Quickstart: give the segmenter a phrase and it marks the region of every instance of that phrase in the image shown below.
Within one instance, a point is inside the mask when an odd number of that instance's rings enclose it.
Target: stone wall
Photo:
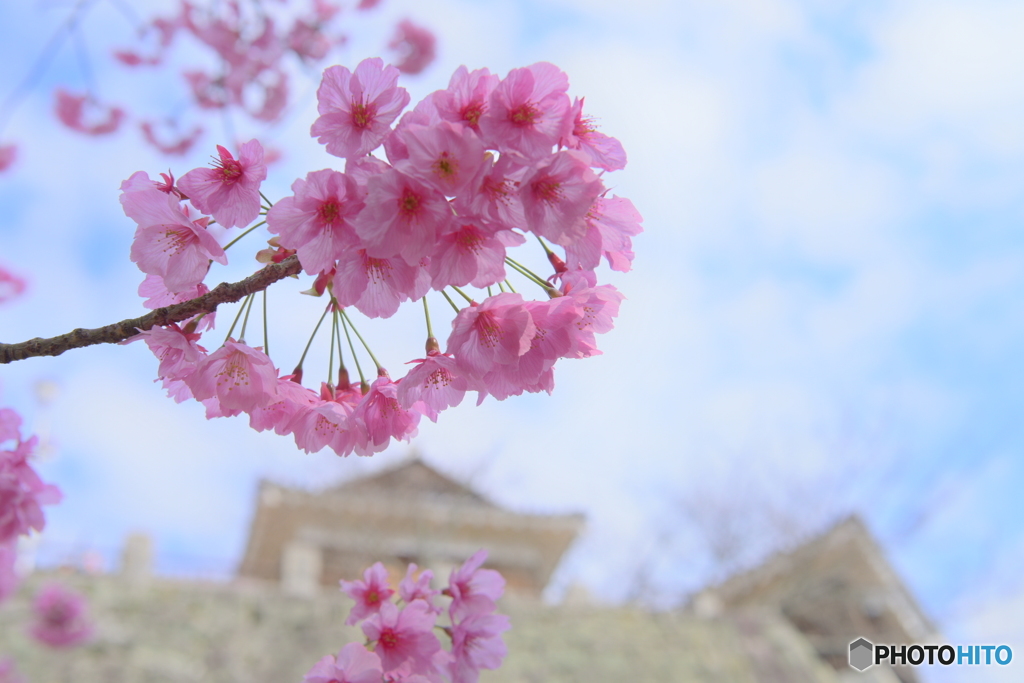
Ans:
[[[343,625],[351,603],[342,593],[330,589],[310,598],[285,595],[272,584],[242,583],[223,584],[160,579],[130,583],[117,576],[41,573],[28,577],[15,597],[0,606],[0,654],[12,657],[29,683],[186,683],[298,683],[316,660],[353,640],[363,640],[360,630]],[[530,601],[511,601],[501,606],[512,618],[513,629],[505,635],[510,655],[500,671],[482,673],[482,683],[620,683],[624,682],[835,683],[835,673],[815,657],[808,643],[780,617],[765,611],[708,619],[682,614],[656,614],[630,609],[583,606],[557,608]],[[97,630],[91,643],[66,651],[53,651],[35,643],[24,633],[30,617],[30,601],[37,588],[54,579],[86,595]]]

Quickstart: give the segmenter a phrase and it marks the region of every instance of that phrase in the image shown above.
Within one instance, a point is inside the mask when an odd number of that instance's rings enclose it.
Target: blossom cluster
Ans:
[[[504,590],[505,581],[497,571],[481,568],[488,554],[482,549],[451,573],[448,586],[439,592],[431,587],[434,572],[410,565],[396,592],[389,583],[386,569],[379,562],[367,569],[362,580],[340,582],[342,589],[355,603],[345,624],[360,624],[368,644],[349,643],[335,655],[324,656],[304,677],[304,683],[441,683],[476,683],[481,669],[498,669],[507,652],[501,634],[510,628],[508,616],[496,613],[496,602]],[[451,649],[445,649],[434,632],[441,614],[446,614],[450,626],[438,627],[449,639]],[[446,607],[441,603],[444,597],[451,598]]]
[[[93,633],[93,625],[87,614],[87,602],[83,596],[57,583],[52,583],[43,587],[36,595],[33,602],[33,608],[35,619],[29,630],[30,635],[38,641],[53,648],[66,648],[81,644],[90,639]]]
[[[346,40],[333,26],[344,5],[330,0],[312,0],[303,13],[288,15],[256,2],[247,7],[234,0],[205,9],[188,0],[180,0],[176,13],[169,16],[155,16],[139,27],[138,45],[114,51],[114,58],[122,65],[135,68],[162,66],[179,35],[184,34],[194,39],[203,51],[209,51],[220,65],[217,70],[187,69],[182,72],[194,105],[200,110],[229,110],[243,113],[257,122],[272,123],[280,121],[290,100],[289,56],[305,67],[322,61],[333,48]],[[92,94],[75,94],[59,87],[55,92],[57,116],[68,128],[91,136],[115,132],[128,117],[124,108],[100,103]],[[398,66],[404,73],[419,73],[434,60],[436,38],[430,31],[405,19],[397,25],[390,47],[402,56]],[[166,154],[182,155],[188,152],[204,132],[201,125],[182,128],[180,113],[164,119],[141,119],[138,124],[145,140]],[[363,11],[377,4],[363,1],[357,7]]]
[[[332,322],[331,362],[352,325],[348,308],[372,318],[389,318],[404,302],[420,300],[431,290],[441,292],[456,311],[444,353],[434,337],[428,313],[426,353],[403,378],[393,379],[367,348],[378,372],[375,380],[350,381],[345,367],[316,391],[302,387],[302,360],[291,373],[283,376],[261,347],[253,347],[231,335],[212,353],[199,344],[202,332],[213,327],[212,315],[141,334],[160,362],[158,375],[173,398],[203,401],[209,418],[247,413],[252,428],[293,435],[298,446],[308,452],[330,447],[340,455],[379,453],[394,439],[410,439],[422,415],[435,421],[442,410],[459,404],[470,390],[500,400],[527,392],[552,392],[556,360],[599,355],[595,335],[611,330],[623,296],[612,285],[598,284],[595,270],[604,258],[613,270],[629,271],[633,257],[631,238],[641,231],[641,217],[628,199],[609,196],[599,173],[622,169],[626,160],[620,142],[599,132],[579,100],[569,101],[567,75],[548,63],[513,70],[504,78],[460,66],[446,89],[434,92],[402,116],[410,97],[397,83],[399,71],[377,59],[364,60],[352,71],[340,65],[326,69],[318,93],[318,116],[310,131],[332,155],[345,159],[344,172],[325,167],[293,182],[292,194],[271,205],[259,192],[267,173],[263,147],[252,139],[235,154],[221,146],[213,168],[194,168],[177,181],[167,173],[159,182],[140,171],[121,184],[123,211],[138,224],[130,257],[147,276],[139,290],[152,309],[206,294],[204,280],[212,262],[227,263],[227,254],[208,229],[212,221],[226,228],[246,227],[262,214],[273,239],[256,259],[267,264],[296,255],[303,271],[314,279],[310,293],[327,296]],[[510,248],[525,243],[530,233],[542,247],[554,273],[546,279],[507,255]],[[535,301],[514,290],[508,275],[523,277],[527,286],[539,288],[543,298]],[[461,290],[468,285],[484,291],[480,301]],[[446,291],[469,303],[460,309]],[[387,161],[371,154],[383,145]]]
[[[204,135],[203,115],[214,112],[226,117],[238,114],[259,126],[276,124],[282,119],[291,100],[295,74],[320,64],[336,46],[344,44],[347,38],[338,25],[347,3],[330,0],[293,0],[279,0],[273,5],[261,2],[179,0],[173,14],[151,17],[142,22],[119,2],[111,5],[138,29],[134,44],[113,50],[112,56],[119,65],[132,69],[153,69],[166,67],[171,50],[185,38],[191,41],[190,55],[205,54],[207,63],[219,64],[216,69],[187,67],[180,74],[191,105],[189,110],[158,115],[131,112],[133,108],[101,100],[92,85],[81,93],[62,86],[54,90],[54,110],[58,120],[69,129],[88,136],[103,136],[117,132],[130,123],[137,126],[145,142],[167,155],[186,155]],[[408,74],[418,74],[436,59],[436,36],[428,29],[405,18],[396,24],[388,48],[397,55],[397,69]],[[0,174],[12,166],[18,158],[18,144],[0,140]],[[68,25],[78,25],[94,3],[78,3],[71,9]],[[377,6],[380,0],[360,0],[354,7],[361,12]],[[58,41],[77,32],[67,31],[54,37]],[[94,71],[88,63],[80,65],[85,74]]]
[[[27,535],[33,530],[41,532],[46,524],[41,505],[57,504],[63,495],[56,486],[42,481],[29,461],[38,442],[38,436],[22,439],[21,430],[22,418],[12,408],[0,408],[0,600],[5,599],[13,592],[18,582],[14,570],[17,538],[22,535]]]

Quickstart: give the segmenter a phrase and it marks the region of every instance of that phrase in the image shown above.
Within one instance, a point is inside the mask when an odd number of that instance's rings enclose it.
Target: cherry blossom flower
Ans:
[[[451,665],[452,683],[477,683],[480,669],[498,669],[507,654],[507,648],[500,634],[511,627],[508,616],[500,614],[472,614],[454,624],[452,631],[452,649],[453,661]]]
[[[131,258],[143,272],[161,276],[168,291],[175,293],[197,286],[205,276],[211,259],[223,264],[228,263],[224,251],[206,229],[206,219],[190,220],[175,196],[160,191],[144,172],[138,172],[122,184],[121,203],[126,214],[138,224],[130,254]]]
[[[292,186],[293,195],[280,200],[267,212],[267,221],[270,231],[279,235],[278,242],[283,247],[296,250],[305,272],[312,275],[331,269],[344,252],[357,246],[358,238],[350,222],[365,206],[356,182],[345,174],[328,169],[308,173],[305,180],[297,179]]]
[[[446,120],[467,125],[479,133],[479,123],[482,116],[487,111],[490,95],[500,80],[498,76],[485,68],[469,72],[465,66],[459,66],[451,78],[448,89],[435,92],[432,101],[439,116]]]
[[[96,136],[112,133],[118,129],[125,117],[125,111],[118,107],[110,107],[106,109],[92,100],[88,95],[73,95],[60,87],[55,90],[56,102],[56,113],[61,122],[71,129],[84,134]],[[92,123],[85,122],[87,117],[96,122]]]
[[[164,154],[179,156],[183,156],[190,151],[204,131],[203,126],[194,126],[190,132],[180,136],[171,142],[164,142],[157,137],[154,123],[150,121],[144,121],[140,123],[140,128],[146,141]]]
[[[396,65],[397,69],[403,73],[414,75],[420,73],[436,58],[436,36],[427,29],[417,25],[406,19],[398,24],[394,38],[389,44],[389,48],[398,50],[402,58]]]
[[[361,643],[349,643],[341,649],[336,657],[331,655],[325,656],[304,676],[303,683],[380,683],[383,674],[380,658],[374,653],[368,651]]]
[[[178,182],[178,186],[199,210],[212,215],[217,222],[225,227],[244,227],[253,221],[259,213],[260,202],[259,187],[267,175],[263,146],[255,139],[242,145],[237,161],[224,146],[217,145],[219,159],[214,161],[214,168],[197,168],[186,173]]]
[[[441,411],[460,404],[470,387],[467,380],[458,369],[454,360],[451,356],[435,352],[427,354],[427,358],[411,361],[418,364],[398,384],[397,397],[400,405],[408,409],[416,408],[434,422]]]
[[[16,145],[12,144],[5,145],[0,145],[0,173],[11,167],[17,159],[18,149]]]
[[[86,613],[87,608],[85,597],[58,584],[50,584],[39,590],[32,604],[36,619],[30,630],[30,635],[38,641],[51,647],[62,648],[80,644],[92,637],[93,627]]]
[[[402,407],[397,398],[398,387],[382,368],[378,377],[371,385],[370,389],[354,412],[352,418],[360,422],[365,428],[370,444],[380,449],[388,444],[392,438],[399,440],[407,440],[418,433],[416,429],[420,413]]]
[[[567,245],[584,237],[587,230],[585,219],[588,211],[604,190],[602,182],[575,152],[562,151],[552,156],[549,162],[540,166],[522,181],[521,196],[527,226],[529,230],[558,244]]]
[[[165,378],[183,380],[197,370],[199,363],[206,359],[206,350],[197,344],[200,334],[183,332],[176,323],[165,327],[155,327],[140,333],[149,348],[160,361],[158,369],[158,378]]]
[[[444,592],[452,597],[449,612],[454,622],[474,614],[486,614],[494,611],[496,602],[504,592],[505,580],[498,571],[481,568],[487,557],[487,551],[483,549],[478,551],[457,569],[452,570],[449,580],[449,586]]]
[[[626,156],[621,144],[618,140],[599,132],[591,117],[584,116],[582,112],[583,98],[576,98],[569,114],[566,118],[567,129],[560,139],[558,144],[570,149],[577,149],[584,153],[592,166],[609,171],[624,169],[626,163]]]
[[[425,601],[415,600],[401,610],[389,602],[382,603],[379,611],[366,620],[362,625],[362,629],[367,638],[374,643],[374,651],[380,656],[384,671],[392,671],[408,661],[414,671],[425,671],[431,669],[431,658],[441,648],[437,638],[432,632],[436,617]]]
[[[298,414],[320,402],[314,391],[304,387],[298,382],[294,381],[292,377],[279,377],[277,383],[277,390],[275,399],[263,407],[257,407],[249,411],[250,423],[251,428],[261,431],[272,429],[279,435],[292,434],[292,424]]]
[[[455,357],[458,367],[471,377],[481,377],[495,366],[516,363],[519,357],[528,350],[537,330],[520,294],[502,293],[486,298],[482,304],[474,303],[460,311],[452,323],[452,332],[448,340],[447,352]]]
[[[343,306],[354,306],[366,316],[387,318],[393,315],[403,301],[420,298],[429,288],[431,282],[425,267],[408,265],[402,258],[371,258],[364,249],[347,251],[339,261],[332,283],[333,292],[338,302]]]
[[[328,153],[341,157],[355,157],[364,155],[379,145],[390,131],[390,126],[410,100],[409,92],[396,86],[399,70],[392,66],[385,67],[381,58],[364,59],[353,72],[338,64],[325,70],[321,84],[317,92],[319,117],[312,125],[310,134],[326,145]]]
[[[495,88],[491,94],[488,109],[480,119],[480,128],[488,145],[503,151],[508,150],[517,152],[530,159],[540,159],[550,154],[552,148],[558,141],[564,126],[563,121],[570,108],[568,94],[568,77],[551,63],[539,62],[528,67],[513,69]]]
[[[370,177],[367,182],[368,192],[366,209],[355,220],[355,230],[365,245],[367,253],[374,257],[387,258],[400,255],[409,265],[417,265],[422,258],[430,255],[440,233],[446,228],[452,217],[451,210],[442,194],[418,181],[393,169],[384,173]]]
[[[17,298],[25,291],[26,285],[26,281],[0,265],[0,305]]]
[[[493,285],[505,279],[505,264],[506,248],[524,243],[525,237],[508,230],[497,229],[483,221],[462,218],[451,223],[457,227],[444,233],[440,239],[427,267],[432,279],[431,284],[434,289],[440,290],[450,285],[461,286],[469,284],[481,288]]]
[[[227,411],[239,411],[248,412],[268,405],[277,395],[277,372],[271,360],[258,348],[249,347],[243,342],[229,339],[222,347],[202,360],[194,372],[183,378],[197,400],[216,398],[221,408]]]
[[[419,179],[447,196],[452,196],[462,193],[470,182],[474,180],[484,160],[484,148],[478,137],[472,130],[451,122],[441,122],[433,126],[409,125],[395,132],[394,137],[401,137],[409,156],[394,162],[396,169],[409,176]]]
[[[434,573],[429,569],[421,571],[419,577],[414,577],[419,568],[414,562],[408,565],[406,576],[399,584],[399,594],[402,600],[408,604],[418,599],[423,601],[436,613],[440,613],[441,608],[435,606],[434,601],[441,591],[431,589],[431,582]]]
[[[42,531],[45,526],[45,519],[41,506],[58,503],[61,499],[62,495],[59,489],[51,484],[27,485],[24,476],[20,476],[13,471],[13,467],[0,463],[0,543],[10,543],[20,535],[27,535],[31,530]]]
[[[346,625],[353,625],[373,614],[377,613],[380,609],[395,592],[388,584],[387,570],[379,561],[364,571],[363,580],[348,581],[344,580],[340,581],[341,590],[356,602],[346,620]]]
[[[631,237],[642,232],[642,218],[629,199],[614,197],[609,198],[599,197],[586,216],[587,231],[584,237],[566,246],[566,264],[569,269],[583,269],[592,270],[598,266],[602,255],[606,258],[612,270],[627,272],[632,269],[631,263],[634,257],[632,249]]]

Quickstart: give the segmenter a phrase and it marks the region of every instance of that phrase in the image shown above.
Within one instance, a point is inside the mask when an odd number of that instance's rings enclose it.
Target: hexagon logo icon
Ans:
[[[864,638],[860,638],[850,643],[849,662],[850,666],[862,672],[873,665],[873,644]]]

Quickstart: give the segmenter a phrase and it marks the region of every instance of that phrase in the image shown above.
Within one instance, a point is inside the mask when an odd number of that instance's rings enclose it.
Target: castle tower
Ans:
[[[539,598],[561,557],[583,527],[583,515],[539,515],[519,514],[497,506],[474,491],[414,458],[392,469],[315,493],[261,481],[256,511],[238,576],[279,582],[283,590],[295,594],[313,594],[323,587],[337,588],[339,579],[361,579],[363,569],[380,560],[394,577],[402,577],[409,562],[434,571],[435,577],[445,581],[449,572],[482,547],[488,550],[487,566],[503,573],[509,593]]]

